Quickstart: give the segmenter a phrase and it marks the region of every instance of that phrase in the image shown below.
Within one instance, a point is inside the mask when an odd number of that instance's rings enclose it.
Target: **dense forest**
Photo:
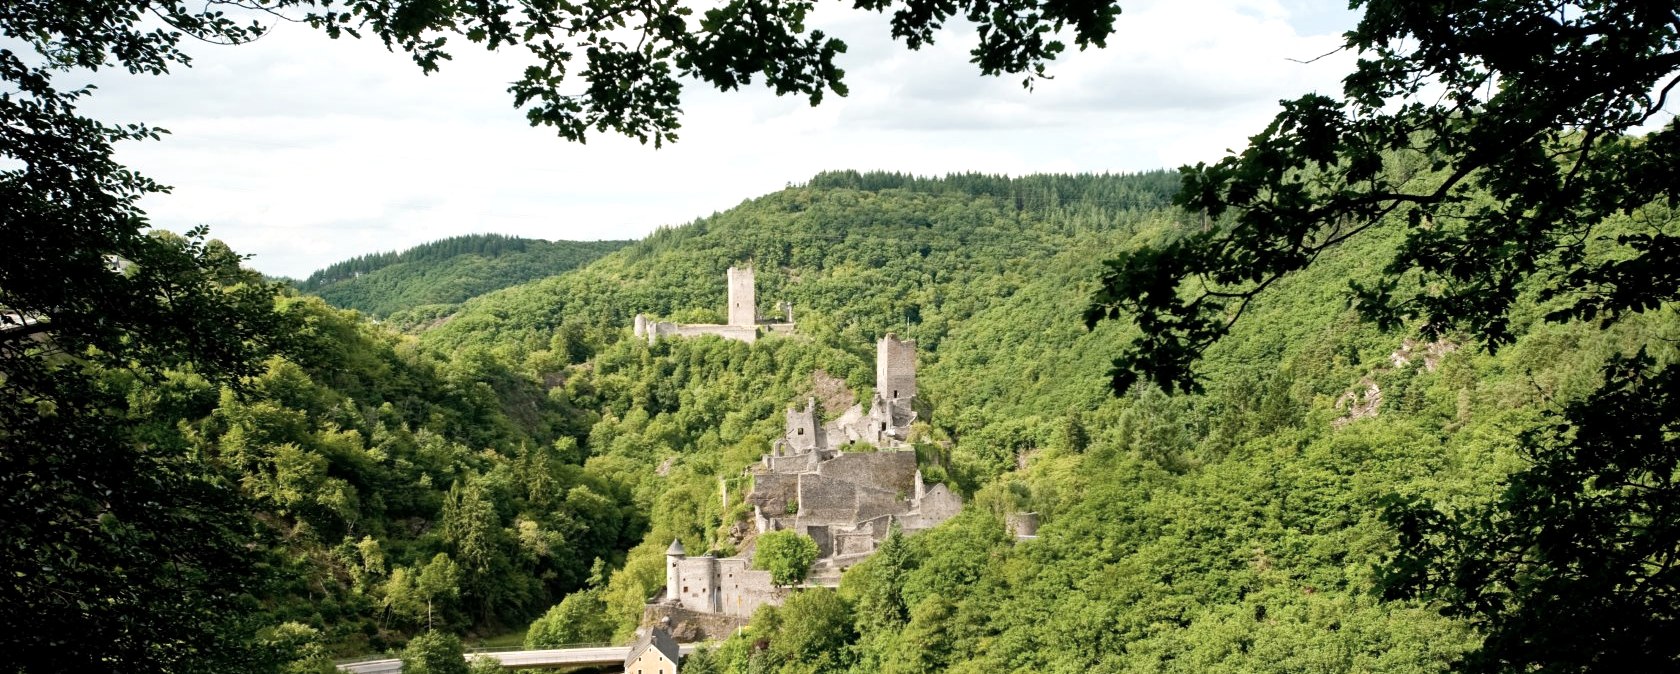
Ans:
[[[1660,362],[1672,360],[1680,325],[1668,311],[1632,318],[1607,331],[1585,323],[1548,324],[1532,293],[1514,345],[1491,355],[1454,336],[1429,341],[1407,327],[1386,332],[1360,319],[1345,294],[1400,242],[1397,224],[1330,253],[1309,271],[1278,282],[1202,363],[1205,392],[1171,396],[1147,384],[1113,396],[1106,365],[1137,328],[1108,322],[1086,329],[1081,315],[1107,254],[1172,240],[1211,225],[1169,206],[1178,178],[1167,171],[1130,175],[921,177],[837,171],[631,244],[576,269],[443,306],[397,310],[384,325],[288,288],[273,306],[279,332],[292,335],[251,377],[219,385],[184,368],[142,378],[114,370],[106,384],[128,396],[138,435],[196,457],[208,477],[233,491],[255,560],[239,606],[250,659],[324,672],[333,657],[388,651],[424,633],[488,636],[528,627],[528,647],[632,639],[645,601],[663,588],[662,551],[676,537],[691,551],[735,552],[749,511],[718,496],[751,488],[743,472],[781,431],[782,410],[836,380],[856,399],[869,399],[875,338],[889,331],[918,340],[921,392],[931,413],[912,434],[924,474],[969,497],[965,513],[929,533],[890,541],[875,558],[848,571],[838,590],[810,589],[754,617],[750,630],[692,658],[695,672],[1144,671],[1445,671],[1478,644],[1475,626],[1421,600],[1385,592],[1400,535],[1385,503],[1422,500],[1469,509],[1499,497],[1502,478],[1525,465],[1520,438],[1551,410],[1590,393],[1605,362],[1643,347]],[[720,319],[727,266],[754,266],[761,314],[791,301],[798,332],[749,345],[710,337],[644,343],[628,334],[635,313],[692,321]],[[1040,537],[1020,542],[1004,534],[1006,513],[1040,512]]]
[[[320,296],[336,307],[356,309],[379,318],[397,311],[429,305],[434,312],[481,294],[557,274],[586,264],[629,243],[625,241],[548,241],[493,234],[473,234],[447,238],[404,250],[362,255],[326,267],[293,284],[301,291]]]

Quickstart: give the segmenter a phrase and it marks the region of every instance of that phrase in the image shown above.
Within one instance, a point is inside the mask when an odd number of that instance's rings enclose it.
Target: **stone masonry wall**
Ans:
[[[858,532],[843,534],[836,536],[836,545],[835,555],[839,556],[855,554],[867,554],[874,550],[874,541],[870,531]]]
[[[786,514],[790,503],[795,503],[798,496],[798,478],[797,474],[766,473],[754,475],[754,486],[748,501],[761,508],[765,516],[778,517]]]
[[[843,411],[841,415],[824,425],[824,435],[832,445],[841,445],[849,442],[860,441],[866,438],[865,432],[870,422],[864,412],[861,404],[855,404]]]
[[[769,572],[749,568],[746,558],[733,557],[720,560],[719,609],[724,614],[748,618],[763,604],[780,604],[788,591],[774,585]]]
[[[696,610],[713,610],[717,605],[717,587],[718,559],[709,555],[685,558],[678,560],[679,593],[678,600],[685,607]]]
[[[916,510],[901,519],[901,525],[907,532],[930,528],[955,516],[961,511],[963,504],[961,497],[954,493],[945,484],[938,484],[926,490]]]
[[[907,512],[911,506],[904,498],[902,493],[869,487],[859,486],[855,494],[855,503],[852,516],[852,522],[858,522],[888,515],[897,515]]]
[[[668,618],[673,638],[680,643],[719,640],[726,638],[748,623],[747,618],[717,613],[695,611],[671,604],[656,603],[645,606],[641,624],[645,627],[657,626]]]
[[[703,324],[678,324],[662,321],[649,324],[649,342],[651,343],[661,337],[695,337],[705,335],[715,335],[723,338],[752,343],[757,340],[757,328],[752,326],[742,326]]]
[[[835,553],[831,526],[825,525],[805,527],[803,533],[811,537],[819,549],[819,558],[831,556]]]
[[[915,452],[911,450],[843,453],[831,460],[822,463],[816,468],[823,477],[870,486],[908,497],[914,493],[917,466]]]
[[[795,452],[806,452],[823,445],[821,435],[822,429],[817,418],[814,402],[809,402],[804,410],[789,409],[786,413],[786,427],[785,438],[790,448]]]
[[[787,475],[795,475],[808,472],[815,468],[818,458],[812,453],[799,455],[769,456],[767,462],[772,473]]]
[[[798,524],[803,525],[850,524],[854,521],[857,486],[853,483],[815,474],[801,474],[798,480]]]

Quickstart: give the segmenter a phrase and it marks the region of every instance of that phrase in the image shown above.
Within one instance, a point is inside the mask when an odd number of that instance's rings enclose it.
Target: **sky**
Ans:
[[[171,131],[161,142],[122,143],[117,159],[174,189],[141,202],[155,226],[179,231],[202,223],[264,273],[300,277],[345,257],[409,247],[453,235],[490,232],[545,239],[636,239],[662,226],[678,226],[832,169],[887,170],[929,175],[971,171],[1015,175],[1045,172],[1124,172],[1216,161],[1265,127],[1281,100],[1312,92],[1337,93],[1354,56],[1333,52],[1358,18],[1337,0],[1128,0],[1106,50],[1068,51],[1048,68],[1053,78],[1024,91],[1018,77],[984,78],[968,60],[973,37],[967,26],[947,27],[932,46],[914,52],[891,40],[886,18],[833,4],[820,6],[810,24],[849,43],[840,60],[851,95],[827,97],[819,107],[757,87],[721,93],[694,82],[685,89],[679,142],[659,149],[629,139],[597,134],[585,144],[567,142],[545,127],[530,127],[506,90],[525,65],[523,50],[491,54],[465,44],[432,76],[373,40],[332,40],[306,26],[285,24],[251,45],[190,45],[194,65],[157,78],[110,72],[70,74],[100,87],[82,110],[108,122],[146,122]]]

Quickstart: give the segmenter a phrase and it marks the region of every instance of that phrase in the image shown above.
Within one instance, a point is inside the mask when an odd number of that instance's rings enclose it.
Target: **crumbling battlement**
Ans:
[[[786,334],[793,332],[792,308],[790,303],[780,303],[785,315],[784,321],[760,321],[757,315],[754,271],[749,267],[744,268],[730,267],[726,271],[726,285],[728,297],[726,301],[727,324],[681,324],[663,321],[653,321],[643,314],[637,314],[633,320],[633,333],[636,337],[646,339],[650,345],[661,338],[709,335],[751,343],[756,341],[762,328],[771,333]]]

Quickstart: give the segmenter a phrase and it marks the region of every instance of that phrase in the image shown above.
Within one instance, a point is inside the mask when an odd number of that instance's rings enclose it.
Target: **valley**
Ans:
[[[1355,670],[1442,671],[1475,643],[1470,627],[1414,601],[1383,600],[1381,574],[1397,543],[1380,504],[1397,497],[1473,503],[1496,495],[1501,476],[1523,465],[1511,431],[1537,421],[1549,399],[1581,394],[1618,343],[1673,333],[1669,317],[1634,320],[1609,332],[1536,323],[1499,354],[1436,348],[1428,360],[1402,358],[1416,334],[1383,331],[1356,318],[1340,291],[1395,239],[1378,235],[1279,285],[1207,357],[1205,394],[1171,396],[1144,386],[1117,397],[1107,391],[1106,362],[1129,335],[1121,325],[1084,329],[1077,311],[1104,254],[1196,226],[1164,206],[1172,185],[1163,175],[914,178],[840,172],[660,234],[571,272],[482,295],[416,336],[397,336],[344,313],[309,309],[372,342],[365,348],[448,381],[448,399],[393,398],[384,367],[369,373],[331,363],[297,365],[314,389],[336,401],[287,412],[338,431],[268,448],[276,471],[297,450],[321,481],[298,493],[341,483],[347,509],[268,500],[300,578],[318,579],[274,598],[277,616],[309,626],[339,653],[391,647],[416,629],[499,630],[535,618],[526,647],[628,641],[650,624],[642,606],[668,590],[667,547],[726,556],[768,523],[759,494],[766,483],[745,470],[782,442],[808,397],[869,400],[876,375],[870,345],[891,331],[915,339],[920,413],[901,435],[922,477],[968,502],[953,520],[889,545],[820,587],[792,593],[778,609],[741,614],[749,630],[693,657],[683,671],[744,671],[773,661],[786,671],[1068,671],[1105,667],[1201,671],[1217,662],[1246,671]],[[636,340],[630,325],[637,314],[722,324],[724,267],[750,264],[757,271],[757,312],[776,316],[785,300],[798,310],[797,330],[744,343],[706,335]],[[1344,397],[1380,385],[1381,399],[1350,421]],[[1015,512],[1037,513],[1037,537],[1021,541],[1005,525]],[[426,590],[433,567],[454,568],[452,588]],[[814,407],[814,429],[841,411]],[[373,410],[367,417],[333,416],[332,409]],[[323,614],[321,588],[339,613]]]

